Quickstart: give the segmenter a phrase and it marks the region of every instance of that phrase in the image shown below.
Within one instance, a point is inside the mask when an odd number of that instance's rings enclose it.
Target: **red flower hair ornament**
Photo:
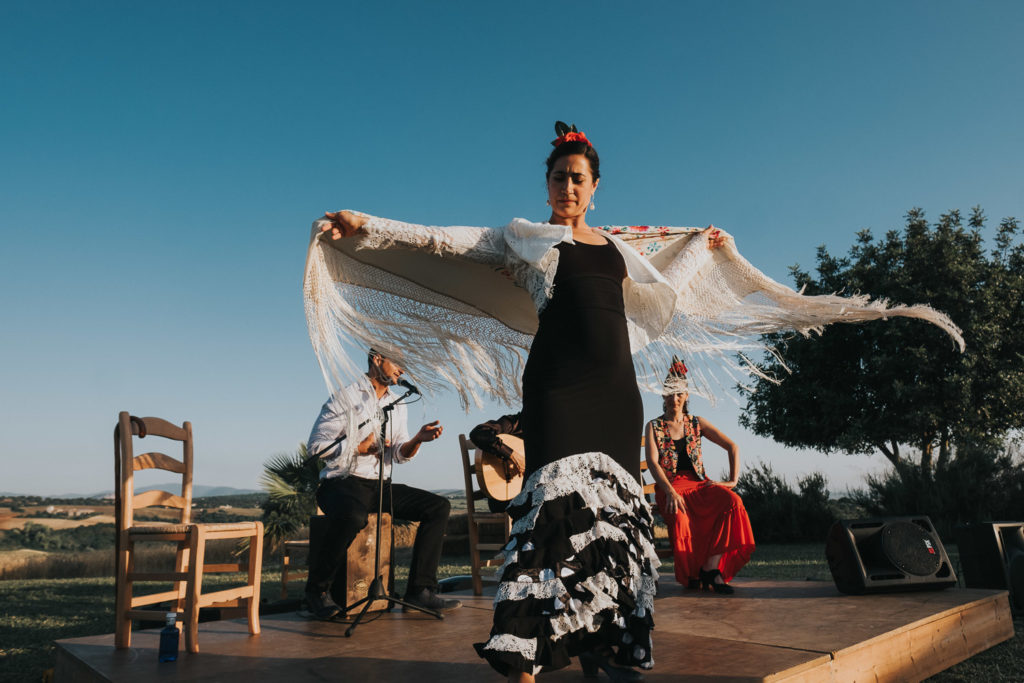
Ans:
[[[575,124],[569,125],[561,121],[556,121],[555,127],[557,138],[551,142],[552,146],[557,147],[567,142],[582,142],[591,147],[593,146],[584,133],[577,131]]]
[[[682,393],[688,393],[688,384],[687,379],[688,369],[683,361],[674,355],[667,375],[663,384],[663,395],[667,396]]]

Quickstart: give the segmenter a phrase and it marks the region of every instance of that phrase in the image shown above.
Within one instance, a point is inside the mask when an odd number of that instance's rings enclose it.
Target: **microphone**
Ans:
[[[403,387],[408,391],[420,395],[420,392],[416,386],[415,386],[407,380],[403,379],[399,379],[396,384]]]

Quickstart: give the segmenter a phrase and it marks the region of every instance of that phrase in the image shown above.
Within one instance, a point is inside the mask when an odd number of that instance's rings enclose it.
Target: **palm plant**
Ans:
[[[270,552],[277,552],[282,544],[307,524],[316,507],[315,495],[319,479],[319,463],[307,463],[307,449],[305,444],[300,444],[296,452],[290,454],[284,453],[273,456],[264,465],[264,472],[261,478],[261,488],[268,493],[268,498],[263,505],[264,538]]]

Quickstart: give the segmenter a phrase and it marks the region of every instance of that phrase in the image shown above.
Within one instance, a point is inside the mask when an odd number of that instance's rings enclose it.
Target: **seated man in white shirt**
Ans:
[[[310,567],[306,588],[306,600],[314,615],[322,619],[331,619],[341,611],[330,596],[330,588],[338,567],[345,561],[348,547],[360,530],[367,525],[369,512],[377,512],[379,467],[384,466],[384,510],[392,509],[394,518],[419,522],[413,552],[405,600],[415,605],[437,610],[453,609],[462,605],[458,600],[444,599],[438,595],[437,569],[450,510],[448,499],[427,491],[400,484],[391,484],[391,464],[407,462],[416,454],[421,443],[436,440],[443,431],[438,421],[423,425],[413,437],[408,436],[406,407],[400,403],[391,410],[387,426],[388,440],[380,443],[381,422],[375,418],[379,409],[396,401],[398,396],[388,389],[400,380],[403,370],[396,362],[371,349],[368,356],[367,380],[351,384],[343,390],[351,407],[347,412],[336,393],[323,406],[310,435],[308,447],[310,454],[328,448],[321,457],[325,459],[316,496],[318,505],[329,519],[323,544]],[[356,412],[360,426],[354,436],[357,444],[354,457],[344,453],[345,441],[329,448],[352,425],[350,411]]]

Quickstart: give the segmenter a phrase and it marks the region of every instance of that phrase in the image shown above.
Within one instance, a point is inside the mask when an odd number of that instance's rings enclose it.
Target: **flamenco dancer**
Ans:
[[[527,476],[521,493],[508,504],[513,526],[495,602],[494,623],[489,640],[475,645],[479,654],[511,681],[531,681],[543,669],[558,669],[578,656],[588,677],[600,667],[615,681],[643,680],[631,666],[649,670],[654,662],[650,636],[658,560],[653,547],[652,516],[642,494],[638,443],[643,423],[634,356],[646,370],[667,365],[666,349],[681,348],[726,362],[721,338],[742,339],[767,331],[793,329],[806,333],[835,321],[859,322],[897,315],[927,319],[963,343],[949,318],[926,307],[893,307],[861,297],[803,296],[763,275],[741,257],[726,234],[716,229],[591,228],[585,221],[601,176],[598,153],[584,134],[559,122],[545,171],[551,215],[545,224],[516,219],[503,228],[425,227],[347,211],[329,212],[314,223],[304,285],[310,336],[329,383],[354,371],[343,350],[347,342],[380,342],[422,387],[454,386],[465,403],[481,388],[508,404],[516,403],[522,350],[529,349],[521,379]]]
[[[665,380],[663,415],[647,423],[645,441],[648,467],[655,480],[657,506],[668,527],[673,554],[675,578],[690,589],[703,588],[722,594],[733,594],[735,589],[728,583],[748,561],[755,547],[752,529],[742,500],[733,490],[739,478],[739,447],[707,420],[690,414],[688,406],[687,367],[675,357]],[[713,482],[706,477],[701,450],[702,436],[726,450],[729,456],[730,475],[727,481]]]

